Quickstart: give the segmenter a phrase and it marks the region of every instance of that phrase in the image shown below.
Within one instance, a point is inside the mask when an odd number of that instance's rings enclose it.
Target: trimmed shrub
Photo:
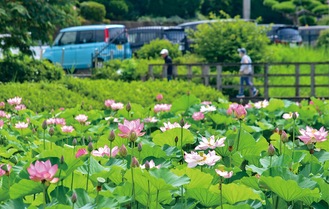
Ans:
[[[253,62],[259,62],[263,60],[263,56],[266,51],[267,44],[270,42],[266,35],[266,31],[265,27],[258,26],[254,23],[235,18],[232,20],[219,20],[210,24],[202,24],[197,27],[198,29],[190,34],[190,38],[193,39],[195,44],[193,45],[195,52],[206,59],[209,63],[226,62],[239,62],[240,58],[237,49],[243,47],[247,49],[247,53],[251,56]]]
[[[103,20],[106,14],[105,6],[99,3],[91,1],[87,1],[89,2],[84,2],[80,4],[80,13],[85,19],[92,20],[100,22]]]
[[[13,57],[8,57],[5,59],[0,61],[0,82],[32,82],[47,81],[51,81],[60,80],[64,76],[64,72],[61,66],[52,64],[45,60],[35,60],[27,56],[19,58],[15,56]]]
[[[160,51],[165,48],[168,49],[169,53],[169,56],[173,59],[177,58],[177,57],[181,56],[181,52],[179,49],[179,45],[177,44],[173,44],[169,41],[167,40],[163,40],[157,39],[152,41],[148,44],[146,44],[139,50],[137,52],[138,57],[143,59],[158,58],[160,57]]]
[[[320,32],[320,36],[318,38],[316,46],[319,47],[323,47],[328,48],[329,44],[329,29],[325,30],[324,30]]]
[[[15,83],[1,84],[0,101],[17,96],[23,97],[23,103],[30,109],[39,112],[46,110],[56,109],[62,107],[68,108],[80,105],[88,109],[105,109],[104,102],[107,99],[113,99],[119,102],[128,103],[126,102],[136,103],[149,108],[155,101],[155,97],[159,92],[164,95],[163,103],[170,103],[179,97],[188,93],[194,95],[202,100],[210,100],[215,101],[223,97],[221,93],[209,87],[188,82],[176,81],[150,81],[144,82],[138,81],[134,81],[130,83],[119,81],[82,79],[69,77],[55,83],[22,83],[24,84]]]

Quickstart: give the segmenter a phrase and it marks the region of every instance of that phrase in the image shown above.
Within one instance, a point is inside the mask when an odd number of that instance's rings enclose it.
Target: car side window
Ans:
[[[94,31],[92,30],[90,31],[80,31],[79,34],[79,39],[78,43],[80,44],[91,43],[95,42],[94,33]]]
[[[104,30],[96,30],[95,33],[95,42],[104,42],[105,40],[105,34]]]
[[[76,42],[76,38],[77,32],[65,32],[62,37],[59,43],[59,45],[64,45],[75,44]]]

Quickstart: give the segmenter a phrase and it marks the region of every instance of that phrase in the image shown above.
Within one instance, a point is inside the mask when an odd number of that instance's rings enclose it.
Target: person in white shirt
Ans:
[[[241,98],[245,97],[244,94],[244,89],[243,87],[244,83],[251,88],[252,92],[252,97],[254,97],[258,95],[258,91],[254,86],[252,82],[252,76],[253,72],[251,62],[252,64],[252,62],[251,58],[247,55],[246,50],[245,48],[239,48],[238,51],[241,58],[241,64],[239,72],[240,76],[241,74],[240,81],[240,86],[239,93],[237,96],[237,98]]]

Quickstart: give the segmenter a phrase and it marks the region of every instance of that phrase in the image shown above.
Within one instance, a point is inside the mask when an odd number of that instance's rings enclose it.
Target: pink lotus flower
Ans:
[[[4,109],[5,107],[5,103],[4,102],[0,102],[0,109]]]
[[[249,109],[253,108],[253,104],[251,103],[246,104],[244,107],[246,108],[244,109]]]
[[[89,154],[88,153],[88,151],[84,148],[80,148],[77,152],[75,156],[77,158],[81,157],[81,156]]]
[[[5,114],[7,113],[1,110],[0,111],[0,117],[4,117],[2,118],[6,117],[7,114]]]
[[[225,145],[224,143],[226,139],[226,137],[223,137],[219,139],[215,140],[215,136],[213,135],[208,139],[204,137],[202,137],[202,141],[200,143],[195,149],[196,150],[201,150],[212,149],[216,149],[218,147],[224,147]]]
[[[298,112],[294,112],[294,113],[291,112],[289,113],[282,114],[284,115],[282,117],[287,120],[288,119],[290,119],[294,117],[294,115],[297,119],[299,116]]]
[[[15,98],[11,98],[6,101],[11,105],[17,105],[21,104],[22,98],[18,97],[13,97]]]
[[[104,155],[109,156],[115,157],[118,153],[119,152],[119,148],[116,146],[112,148],[112,152],[110,149],[110,148],[106,145],[103,147],[98,148],[98,150],[93,150],[92,153],[93,156],[103,157]]]
[[[149,160],[151,161],[146,161],[145,164],[141,165],[140,164],[141,169],[150,169],[155,168],[159,169],[161,166],[161,164],[160,164],[156,166],[153,160]]]
[[[105,100],[104,104],[105,104],[106,107],[111,107],[111,105],[115,103],[115,100]]]
[[[127,138],[131,140],[132,141],[134,141],[138,138],[136,137],[142,136],[146,133],[144,132],[140,132],[143,130],[144,126],[144,124],[139,122],[141,121],[139,119],[137,120],[129,121],[125,119],[124,122],[124,124],[119,123],[118,125],[118,129],[122,132],[121,133],[117,135],[123,138]]]
[[[0,177],[5,175],[9,175],[10,172],[12,168],[13,167],[9,164],[0,164]],[[6,169],[4,168],[6,165]]]
[[[19,110],[17,111],[22,110],[26,109],[26,106],[24,104],[20,104],[16,106],[15,105],[15,110]]]
[[[301,136],[298,136],[298,138],[304,142],[306,144],[310,144],[318,142],[322,142],[327,140],[328,133],[329,132],[325,130],[324,127],[322,127],[318,130],[312,128],[308,126],[306,126],[306,129],[300,129]]]
[[[163,95],[162,94],[158,94],[156,97],[157,102],[158,101],[161,101],[163,99]]]
[[[193,113],[192,117],[195,121],[199,121],[204,119],[205,116],[204,115],[202,112],[196,112],[194,113]]]
[[[1,130],[4,125],[4,121],[2,120],[0,120],[0,128]]]
[[[49,125],[60,125],[65,126],[66,124],[66,122],[64,118],[51,118],[46,120],[48,126]]]
[[[59,181],[59,178],[54,178],[55,175],[58,169],[58,165],[56,164],[52,166],[50,160],[45,161],[47,162],[40,161],[36,161],[34,165],[32,163],[30,166],[27,170],[30,175],[30,179],[34,181],[37,181],[55,183]]]
[[[15,124],[15,128],[20,129],[24,129],[28,127],[28,123],[23,122],[19,122]]]
[[[61,128],[62,132],[66,133],[70,133],[74,131],[74,128],[71,126],[62,126]]]
[[[197,166],[198,165],[206,165],[211,166],[215,165],[215,163],[221,159],[221,157],[216,155],[215,151],[211,151],[207,154],[205,154],[202,152],[199,154],[195,152],[192,151],[191,154],[189,154],[185,152],[184,157],[185,161],[188,163],[188,167],[191,168],[193,168]]]
[[[201,103],[201,104],[205,105],[208,106],[206,105],[211,105],[213,103],[210,101],[204,101],[202,102]]]
[[[216,173],[220,176],[224,178],[231,178],[233,175],[233,171],[227,172],[229,171],[224,171],[217,169],[215,169]]]
[[[119,110],[124,108],[124,107],[123,103],[114,103],[111,105],[111,109],[114,110]]]
[[[247,112],[244,106],[236,103],[234,103],[230,105],[227,111],[227,114],[232,115],[233,113],[235,117],[239,119],[244,119],[247,114]]]
[[[154,111],[155,113],[162,112],[169,112],[171,108],[172,105],[170,104],[156,104],[154,107]]]
[[[76,116],[75,119],[76,120],[81,124],[87,123],[85,122],[88,120],[88,116],[87,116],[83,114],[80,114]]]
[[[145,118],[144,121],[146,123],[155,123],[159,121],[154,117],[147,117],[149,118]]]
[[[160,129],[163,133],[164,132],[167,130],[169,130],[175,128],[181,128],[181,126],[176,122],[172,124],[169,122],[168,123],[164,123],[164,127],[160,127]],[[184,128],[187,129],[192,125],[187,124],[189,123],[184,123],[186,124],[182,127]]]
[[[270,103],[266,100],[257,102],[254,104],[255,108],[259,109],[267,107],[269,104]]]
[[[200,112],[204,113],[207,112],[211,112],[216,111],[216,107],[215,106],[207,105],[205,106],[201,106],[200,111]]]

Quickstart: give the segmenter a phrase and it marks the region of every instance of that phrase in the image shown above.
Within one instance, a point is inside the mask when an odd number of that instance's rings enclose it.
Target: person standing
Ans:
[[[173,74],[172,65],[172,60],[170,56],[169,55],[169,51],[166,49],[162,49],[160,53],[165,62],[165,63],[167,66],[167,77],[168,81],[172,80],[172,72]]]
[[[252,76],[253,72],[252,67],[252,62],[251,58],[247,55],[246,50],[245,48],[239,48],[238,51],[241,58],[241,64],[239,72],[240,76],[241,74],[240,81],[240,86],[239,93],[237,96],[237,98],[241,98],[245,97],[244,94],[244,89],[243,87],[244,83],[248,86],[249,86],[252,91],[252,95],[250,96],[254,97],[258,95],[258,91],[254,86],[252,82]]]

